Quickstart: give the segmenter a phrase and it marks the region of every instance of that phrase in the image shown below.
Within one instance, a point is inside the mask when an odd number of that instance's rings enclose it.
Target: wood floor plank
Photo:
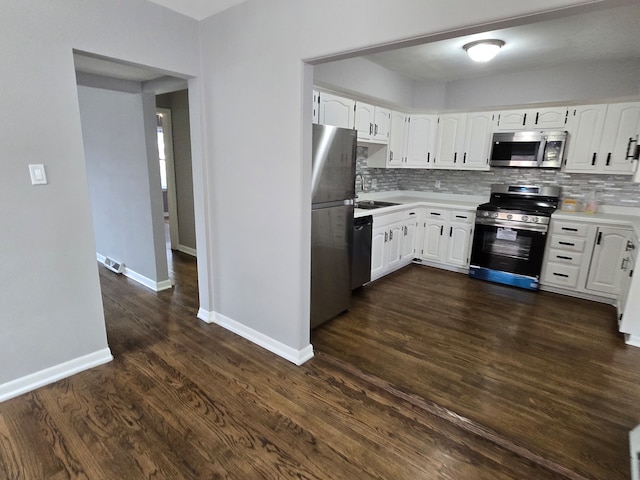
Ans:
[[[506,437],[530,446],[532,450],[589,478],[629,478],[628,432],[640,419],[640,377],[634,365],[640,364],[640,351],[625,345],[621,336],[615,332],[615,315],[612,307],[544,292],[528,292],[478,281],[457,274],[419,266],[412,266],[367,287],[360,292],[350,312],[314,332],[313,342],[317,349],[360,367],[365,372],[379,376],[406,391],[414,392],[488,426]]]
[[[194,258],[173,252],[170,270],[176,289],[155,293],[100,267],[108,339],[115,361],[0,404],[0,478],[84,478],[337,479],[509,480],[513,479],[616,480],[629,478],[626,432],[640,420],[638,352],[624,345],[614,330],[611,307],[540,292],[526,292],[467,279],[461,275],[413,265],[357,292],[350,312],[312,332],[317,356],[299,368],[220,327],[197,320],[197,278]],[[496,301],[509,307],[496,308]]]

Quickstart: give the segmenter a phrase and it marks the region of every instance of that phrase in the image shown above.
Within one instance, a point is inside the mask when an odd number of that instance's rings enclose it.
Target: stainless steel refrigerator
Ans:
[[[311,328],[315,328],[349,308],[351,296],[351,266],[353,231],[353,217],[355,186],[356,131],[337,127],[313,124],[312,199],[311,273]]]

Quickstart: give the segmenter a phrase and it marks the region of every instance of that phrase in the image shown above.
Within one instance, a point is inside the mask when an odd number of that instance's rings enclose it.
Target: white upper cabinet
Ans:
[[[374,127],[373,136],[372,140],[377,142],[384,143],[388,143],[390,134],[391,111],[385,108],[379,107],[375,107],[374,118]]]
[[[514,110],[507,110],[499,112],[496,119],[495,131],[541,130],[560,129],[564,130],[567,119],[568,107],[550,107],[548,108],[541,108]]]
[[[606,103],[599,105],[587,105],[575,107],[570,111],[567,124],[567,129],[569,136],[566,150],[565,171],[570,172],[588,172],[595,171],[597,167],[597,157],[600,144],[607,107]]]
[[[633,160],[633,154],[640,130],[640,102],[578,106],[570,112],[567,128],[569,133],[569,139],[564,170],[568,172],[587,172],[609,174],[633,174],[637,162]]]
[[[527,129],[526,124],[527,110],[512,110],[510,111],[502,111],[498,113],[496,120],[495,131],[506,131],[523,130]]]
[[[361,102],[356,102],[355,111],[355,127],[359,141],[366,141],[371,140],[374,134],[375,106]]]
[[[410,115],[407,120],[407,135],[406,150],[404,166],[415,168],[425,168],[432,167],[435,150],[437,131],[437,122],[438,116],[434,114],[429,114],[425,115]]]
[[[492,143],[492,124],[494,115],[493,112],[475,112],[467,114],[467,118],[465,131],[464,152],[462,162],[462,168],[472,170],[489,170],[489,156]]]
[[[312,123],[316,124],[319,123],[319,93],[317,90],[313,90],[313,94],[312,115]]]
[[[527,118],[527,121],[531,128],[538,129],[557,129],[564,130],[566,125],[568,113],[568,107],[551,107],[549,108],[542,108],[530,110],[530,114],[531,118]]]
[[[463,159],[466,119],[467,113],[457,113],[453,114],[440,115],[438,122],[438,130],[436,148],[436,153],[434,159],[434,168],[461,168]]]
[[[633,156],[640,132],[640,102],[608,104],[600,147],[601,159],[604,159],[603,172],[611,174],[633,174],[637,162],[633,160]]]
[[[320,93],[319,118],[319,123],[325,125],[331,125],[344,128],[354,129],[354,115],[355,101],[351,99],[346,98],[323,92]]]
[[[406,127],[407,119],[407,115],[400,112],[392,111],[390,114],[390,131],[388,153],[387,166],[392,167],[399,167],[403,165],[405,158],[407,135]]]

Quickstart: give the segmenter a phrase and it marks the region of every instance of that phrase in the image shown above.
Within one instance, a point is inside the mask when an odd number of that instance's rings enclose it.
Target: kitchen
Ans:
[[[393,132],[386,142],[372,139],[364,124],[364,139],[358,142],[356,171],[359,176],[356,185],[358,201],[373,200],[391,202],[399,205],[356,211],[356,217],[373,214],[373,232],[377,227],[382,239],[376,253],[376,233],[373,241],[372,280],[378,280],[354,295],[354,311],[345,316],[355,323],[350,327],[342,317],[315,333],[314,344],[319,351],[326,351],[362,367],[369,374],[380,375],[393,385],[409,385],[385,369],[384,362],[395,363],[390,356],[381,361],[368,358],[360,345],[364,342],[371,351],[385,342],[375,334],[367,332],[361,342],[355,339],[361,328],[371,328],[383,319],[368,323],[362,311],[365,303],[374,309],[384,308],[376,296],[383,295],[383,288],[399,293],[393,282],[398,280],[406,287],[407,278],[418,278],[418,273],[398,269],[415,261],[444,270],[466,273],[469,267],[468,257],[457,263],[442,256],[429,258],[427,241],[429,209],[438,209],[457,218],[460,209],[469,217],[474,217],[476,206],[488,200],[492,184],[519,185],[556,185],[561,187],[561,199],[551,227],[549,247],[545,252],[545,265],[541,274],[541,290],[560,293],[567,302],[573,297],[597,300],[597,310],[610,319],[611,328],[619,329],[615,322],[623,313],[637,247],[639,190],[635,177],[634,141],[624,147],[624,157],[629,156],[629,166],[606,174],[607,154],[589,171],[573,164],[554,169],[534,169],[481,166],[475,169],[459,168],[406,168],[406,148],[401,156],[394,149]],[[375,114],[378,109],[389,111],[392,132],[394,114],[400,111],[412,117],[445,115],[514,112],[559,110],[562,124],[553,124],[552,128],[570,131],[565,160],[581,147],[574,140],[582,135],[588,141],[593,140],[577,129],[572,116],[592,105],[608,104],[611,112],[625,103],[638,110],[638,75],[631,84],[613,83],[621,88],[618,92],[597,93],[595,88],[578,88],[563,98],[558,91],[527,98],[528,88],[541,78],[536,71],[531,73],[532,80],[522,82],[523,92],[520,96],[514,95],[516,88],[503,80],[500,85],[505,91],[504,97],[516,100],[501,104],[495,89],[488,88],[487,104],[482,104],[481,94],[477,94],[468,110],[458,104],[451,108],[410,108],[374,97],[384,90],[367,77],[373,74],[386,75],[386,87],[390,73],[381,71],[378,64],[367,65],[362,58],[355,61],[341,61],[333,66],[319,66],[316,95],[318,122],[322,123],[322,96],[328,94],[330,101],[348,105],[343,111],[349,115],[354,106],[355,116],[350,120],[356,126],[359,105]],[[412,244],[414,255],[404,259],[401,246],[387,247],[394,225],[404,239],[411,224],[416,228],[407,243]],[[611,257],[598,250],[609,228],[613,228],[617,249]],[[631,337],[626,324],[626,335],[617,333],[617,342],[638,346],[637,329]],[[598,270],[604,272],[611,264],[616,266],[603,275],[615,277],[618,284],[592,278]],[[450,216],[445,224],[434,224],[438,232],[451,231]],[[341,109],[325,109],[324,114],[334,122]],[[420,281],[455,281],[448,277],[430,277],[425,274]],[[475,286],[466,279],[459,279],[467,288],[488,289],[484,283]],[[473,221],[461,221],[462,228],[467,225],[465,235],[468,240]],[[504,296],[521,297],[520,293],[511,289],[502,291]],[[522,308],[517,302],[500,304],[500,308]],[[589,27],[586,17],[579,19],[585,31],[598,30]],[[617,307],[616,314],[600,308],[607,304]],[[497,129],[495,115],[486,139]],[[358,84],[371,88],[366,93],[356,92]],[[626,318],[637,317],[636,307],[632,306]],[[598,206],[593,213],[581,213],[586,208],[593,208],[594,199]],[[468,256],[471,246],[469,241],[460,249]],[[562,84],[567,79],[559,69],[556,76]],[[355,343],[354,353],[347,353],[349,342]],[[635,113],[635,139],[640,127]],[[431,143],[436,143],[437,130],[432,130]],[[392,165],[394,158],[402,158],[400,165]],[[490,37],[502,38],[499,32],[491,32]],[[598,140],[602,135],[602,119],[599,124]],[[413,213],[420,219],[416,222],[408,217]],[[637,9],[625,12],[637,17]],[[572,245],[563,251],[561,246],[568,243]],[[390,266],[389,258],[399,260]],[[472,39],[459,40],[460,45]],[[393,253],[380,253],[389,248]],[[385,301],[393,301],[388,294]]]
[[[598,12],[463,37],[352,60],[345,60],[315,67],[317,88],[314,92],[314,122],[358,129],[357,174],[358,199],[394,200],[393,196],[413,197],[414,203],[422,197],[445,198],[455,207],[456,196],[461,202],[459,206],[471,210],[488,198],[493,184],[560,186],[561,199],[581,211],[589,201],[599,203],[601,214],[635,215],[639,200],[636,179],[637,138],[640,125],[637,79],[626,83],[628,65],[638,70],[638,58],[618,60],[617,82],[609,81],[608,92],[602,92],[602,86],[582,85],[567,96],[566,85],[582,77],[569,67],[559,70],[552,62],[567,61],[572,56],[580,58],[579,67],[584,69],[585,57],[590,61],[594,77],[602,65],[593,66],[614,52],[619,57],[631,56],[625,33],[617,33],[607,46],[590,57],[584,50],[594,50],[604,40],[592,34],[591,43],[576,51],[575,44],[558,47],[570,31],[610,32],[613,25],[621,25],[638,13],[638,6],[619,8],[605,14]],[[505,168],[505,162],[489,161],[491,138],[495,132],[531,131],[568,131],[567,139],[560,142],[562,161],[553,168]],[[451,90],[470,101],[471,108],[461,110],[458,99],[442,94],[437,107],[453,105],[459,108],[426,109],[424,99],[420,107],[394,105],[384,99],[372,100],[373,93],[398,100],[407,89],[406,80],[421,75],[422,83],[414,82],[413,98],[418,97],[415,90]],[[488,37],[505,38],[490,66],[480,69],[464,55],[464,44]],[[464,95],[461,84],[471,91],[493,71],[500,72],[490,77],[500,86]],[[431,258],[440,266],[467,273],[469,260],[446,262],[436,256]],[[554,86],[546,93],[532,92],[534,83],[548,83],[549,70],[555,70]],[[429,261],[429,252],[417,247],[413,258],[406,252],[400,264],[419,258]],[[426,225],[422,217],[415,232],[419,245]],[[599,296],[578,288],[578,296],[602,301]],[[375,246],[372,279],[379,278]],[[498,103],[501,99],[518,97],[519,104]],[[527,41],[534,46],[532,54],[521,47]],[[467,256],[467,244],[455,254],[459,257]],[[523,81],[521,71],[526,67],[530,80]],[[545,51],[556,45],[553,57]],[[624,226],[632,229],[633,217]],[[375,75],[386,78],[377,81],[370,78]],[[379,216],[390,209],[373,212]],[[355,88],[365,92],[356,95]],[[425,215],[413,212],[417,218]]]
[[[574,6],[576,1],[545,0],[534,5],[502,1],[484,3],[412,1],[374,4],[331,2],[322,5],[306,2],[253,2],[199,23],[153,7],[147,2],[63,2],[51,9],[33,1],[12,3],[2,16],[6,33],[4,83],[13,94],[4,97],[5,111],[14,113],[4,139],[7,154],[3,190],[12,206],[5,214],[4,262],[7,284],[3,292],[3,383],[7,383],[80,358],[106,347],[84,175],[71,46],[138,64],[150,65],[186,76],[193,90],[196,188],[198,224],[200,308],[214,319],[229,319],[241,326],[246,337],[266,336],[274,351],[288,359],[308,346],[308,282],[310,141],[300,131],[302,113],[311,89],[300,62],[416,38],[432,37],[437,34]],[[46,161],[52,183],[50,187],[31,187],[25,174],[27,161]],[[245,214],[269,199],[271,213],[248,220]],[[347,13],[330,19],[332,26],[340,35],[326,35],[329,12],[335,8]],[[55,129],[42,111],[56,112]],[[258,127],[247,134],[248,117],[254,119]],[[261,357],[270,370],[275,362],[267,356]],[[352,21],[363,16],[366,29]],[[287,232],[281,235],[264,235],[269,231]],[[212,350],[210,340],[202,350]],[[255,351],[245,341],[243,349]],[[440,15],[430,14],[436,6]]]

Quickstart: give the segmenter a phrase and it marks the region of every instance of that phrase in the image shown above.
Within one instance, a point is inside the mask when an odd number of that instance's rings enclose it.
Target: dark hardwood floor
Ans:
[[[540,458],[587,478],[608,479],[629,479],[628,431],[640,422],[640,349],[626,346],[616,328],[615,309],[610,306],[544,292],[531,292],[474,280],[455,273],[414,265],[393,274],[360,291],[349,314],[338,318],[314,333],[312,340],[316,350],[354,366],[364,374],[375,376],[394,388],[445,408],[489,430],[487,434],[516,448],[522,447],[529,458]]]
[[[640,421],[640,349],[626,348],[614,328],[614,311],[609,307],[544,293],[531,293],[471,280],[461,275],[413,265],[360,290],[350,311],[313,332],[316,357],[299,368],[217,326],[204,324],[194,317],[198,308],[195,261],[188,256],[173,252],[172,274],[177,288],[156,294],[100,267],[108,336],[115,361],[0,404],[0,479],[129,479],[148,478],[231,479],[286,478],[309,479],[629,479],[627,431]]]

